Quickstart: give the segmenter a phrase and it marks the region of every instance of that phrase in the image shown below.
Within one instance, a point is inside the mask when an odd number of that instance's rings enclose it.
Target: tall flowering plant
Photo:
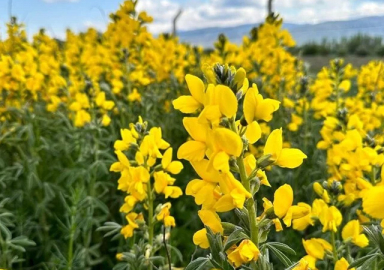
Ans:
[[[175,218],[170,214],[171,202],[157,203],[156,197],[177,198],[182,195],[182,190],[174,184],[176,179],[172,175],[178,175],[183,168],[181,161],[172,161],[173,150],[163,138],[161,128],[155,127],[148,129],[148,123],[139,118],[139,122],[131,123],[128,129],[121,129],[121,139],[114,142],[115,153],[118,160],[110,166],[110,171],[121,173],[118,182],[118,189],[125,193],[125,198],[120,210],[126,217],[126,225],[122,226],[110,222],[100,229],[112,232],[119,231],[126,240],[137,235],[140,240],[135,246],[130,245],[130,250],[117,253],[117,259],[124,262],[119,265],[135,269],[151,269],[155,267],[164,266],[166,263],[163,257],[155,256],[165,244],[168,262],[166,264],[171,265],[170,256],[167,244],[170,228],[175,227]]]
[[[197,205],[201,206],[198,215],[205,227],[193,234],[193,243],[204,249],[210,248],[210,256],[203,258],[198,258],[190,263],[187,269],[200,269],[202,264],[208,268],[231,269],[242,267],[249,269],[273,269],[269,257],[269,250],[286,266],[293,265],[284,253],[295,253],[292,249],[283,243],[267,242],[267,237],[272,225],[280,232],[283,228],[281,221],[288,227],[294,222],[308,214],[307,206],[293,205],[293,190],[287,183],[275,190],[273,203],[264,197],[264,211],[258,211],[257,198],[261,198],[264,187],[271,188],[265,172],[266,167],[277,166],[288,168],[295,168],[301,165],[306,155],[298,149],[283,147],[282,128],[273,130],[266,141],[262,155],[256,156],[250,152],[250,146],[258,142],[262,135],[259,123],[272,121],[273,114],[279,107],[279,101],[271,99],[264,99],[254,83],[250,88],[245,70],[216,64],[210,74],[216,79],[216,84],[204,85],[203,81],[192,75],[186,75],[186,81],[191,95],[182,96],[173,101],[174,108],[190,116],[184,117],[183,124],[191,138],[178,148],[178,158],[189,161],[200,178],[189,181],[185,194],[193,196]],[[228,212],[235,213],[240,221],[238,225],[222,221],[220,214]]]

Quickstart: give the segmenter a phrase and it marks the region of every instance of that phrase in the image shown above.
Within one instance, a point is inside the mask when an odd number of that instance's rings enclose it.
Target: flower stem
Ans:
[[[153,196],[150,179],[147,183],[148,195],[148,243],[150,246],[150,251],[149,255],[151,258],[154,249],[153,248],[154,227],[153,216]],[[152,262],[150,262],[149,265],[149,269],[152,270],[153,268]]]
[[[331,231],[331,239],[332,249],[334,262],[335,264],[338,260],[338,256],[336,247],[335,238],[335,232],[333,231]]]
[[[253,193],[251,189],[250,180],[247,175],[243,158],[243,155],[239,155],[241,156],[237,158],[237,164],[239,168],[239,170],[241,181],[246,190],[252,194],[252,197],[248,199],[246,203],[246,207],[248,211],[249,219],[250,225],[249,223],[250,229],[251,239],[253,243],[257,246],[258,246],[258,229],[257,220],[256,203],[253,198]],[[230,122],[230,129],[238,134],[238,131],[236,127],[235,120],[233,117],[229,122]]]

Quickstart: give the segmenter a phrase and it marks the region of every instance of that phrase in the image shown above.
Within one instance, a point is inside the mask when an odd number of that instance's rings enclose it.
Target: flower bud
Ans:
[[[264,155],[257,160],[257,163],[258,167],[263,168],[264,168],[274,163],[274,162],[271,158],[271,154],[267,154],[269,155]]]

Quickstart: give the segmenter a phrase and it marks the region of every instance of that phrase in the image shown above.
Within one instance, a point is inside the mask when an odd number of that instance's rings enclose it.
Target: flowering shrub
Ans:
[[[13,17],[6,27],[8,36],[0,42],[0,231],[0,268],[5,269],[185,269],[337,269],[384,269],[384,206],[381,198],[384,194],[384,62],[372,61],[358,69],[340,59],[334,59],[316,75],[310,73],[304,62],[289,51],[295,42],[277,15],[271,15],[237,46],[221,34],[211,51],[181,43],[173,35],[163,34],[155,37],[146,29],[153,19],[145,12],[136,10],[137,1],[127,0],[111,15],[106,31],[100,33],[91,28],[78,34],[68,30],[65,40],[52,39],[42,30],[29,41],[23,24]]]

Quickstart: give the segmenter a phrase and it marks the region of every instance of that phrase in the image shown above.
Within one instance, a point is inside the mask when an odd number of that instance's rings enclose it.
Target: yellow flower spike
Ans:
[[[343,257],[342,258],[338,260],[335,264],[335,266],[334,270],[354,270],[357,268],[349,268],[349,264],[347,260]]]
[[[264,150],[264,156],[271,155],[271,160],[275,162],[278,166],[286,168],[295,168],[301,165],[303,161],[307,157],[301,150],[293,148],[283,148],[282,128],[273,131],[269,136],[266,143]]]
[[[188,74],[187,74],[185,78],[187,82],[188,87],[191,94],[191,96],[181,96],[172,102],[173,105],[176,110],[179,110],[184,113],[193,113],[202,108],[203,107],[204,97],[204,84],[198,77]]]
[[[269,122],[272,118],[272,113],[278,110],[280,102],[276,100],[270,99],[264,99],[259,93],[256,84],[253,84],[252,87],[247,90],[244,100],[243,110],[244,112],[244,116],[248,124],[252,123],[254,119],[255,120],[263,120]]]
[[[204,225],[209,227],[214,233],[218,233],[223,234],[223,228],[221,224],[221,221],[219,217],[214,211],[210,210],[206,210],[202,209],[204,210],[199,210],[198,213],[199,216]]]
[[[280,187],[275,191],[273,205],[275,214],[280,218],[283,218],[287,213],[293,202],[293,191],[290,185],[286,184],[284,184],[284,185]]]
[[[243,240],[237,248],[231,252],[228,256],[229,261],[236,267],[238,267],[245,263],[248,263],[252,261],[257,261],[260,254],[260,252],[256,245],[251,241],[247,239]]]
[[[342,237],[344,241],[348,241],[349,240],[356,245],[362,248],[368,246],[369,242],[368,238],[363,234],[360,233],[363,231],[358,220],[350,220],[344,227],[342,231]]]
[[[196,232],[193,236],[193,242],[194,244],[199,246],[200,248],[205,249],[209,248],[210,245],[209,244],[207,236],[207,232],[206,228],[204,228]]]
[[[374,218],[379,219],[384,219],[384,202],[382,199],[384,196],[384,186],[375,186],[368,190],[365,194],[363,198],[363,204],[362,204],[364,212]]]
[[[161,162],[163,169],[173,174],[178,174],[183,168],[183,166],[181,162],[179,161],[172,161],[172,156],[173,150],[171,147],[167,149],[163,155],[162,162]]]

